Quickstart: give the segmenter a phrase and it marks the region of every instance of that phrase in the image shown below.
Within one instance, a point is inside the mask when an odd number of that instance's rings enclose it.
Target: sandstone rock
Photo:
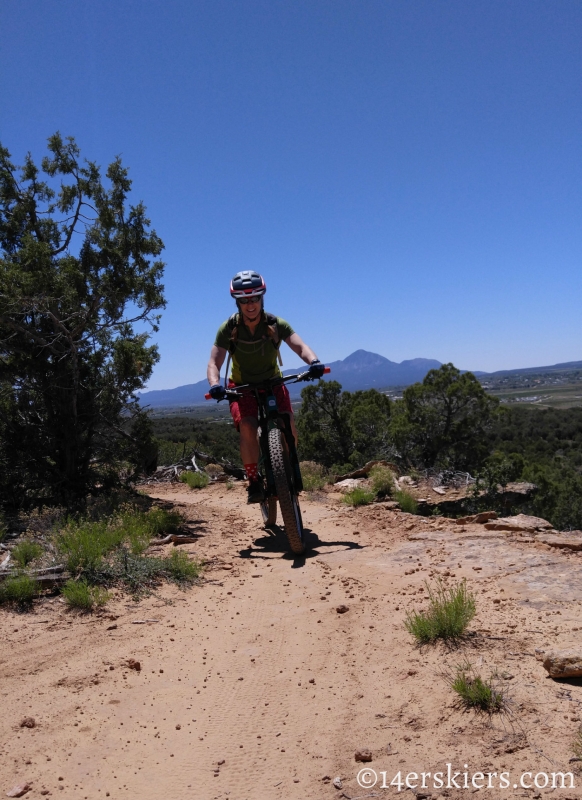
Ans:
[[[355,751],[355,761],[360,762],[372,762],[372,753],[369,749],[366,748]]]
[[[20,723],[20,727],[32,728],[36,727],[36,723],[34,718],[32,717],[24,717],[21,721]]]
[[[514,516],[505,518],[500,518],[494,521],[484,523],[487,530],[508,531],[514,531],[518,532],[523,531],[533,532],[537,531],[552,530],[552,524],[541,518],[536,517],[523,514],[519,514]]]
[[[347,478],[338,482],[333,485],[337,488],[341,491],[344,492],[350,491],[362,484],[362,479]]]
[[[342,781],[340,776],[336,776],[333,781],[333,784],[336,789],[341,789],[343,785]]]
[[[569,649],[560,651],[548,651],[544,653],[543,666],[548,672],[551,678],[582,677],[582,649]]]
[[[497,517],[497,512],[493,511],[487,511],[476,514],[456,519],[456,524],[460,525],[474,523],[479,524],[483,524],[491,520],[495,520]]]
[[[546,534],[538,536],[536,540],[552,547],[567,549],[575,551],[582,550],[582,535],[577,536],[571,535],[578,532],[571,532],[567,534]]]

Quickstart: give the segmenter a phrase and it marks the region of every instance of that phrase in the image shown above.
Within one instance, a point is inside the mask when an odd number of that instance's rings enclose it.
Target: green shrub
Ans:
[[[493,684],[493,677],[483,681],[480,675],[474,674],[470,664],[457,666],[456,674],[451,681],[451,687],[459,696],[466,708],[474,708],[491,713],[500,711],[504,706],[504,697],[502,691]]]
[[[73,574],[96,571],[101,565],[104,556],[121,545],[125,536],[122,526],[112,527],[107,519],[96,523],[85,520],[77,522],[70,521],[64,529],[57,535],[55,543],[58,551],[64,557],[67,570]]]
[[[167,572],[172,579],[178,582],[184,582],[191,581],[199,577],[201,570],[201,564],[188,558],[186,553],[175,549],[165,561]]]
[[[180,474],[179,479],[190,487],[199,489],[207,486],[209,482],[209,476],[205,473],[190,471],[185,471]]]
[[[325,486],[326,482],[327,473],[323,465],[313,461],[304,461],[300,463],[300,469],[303,482],[304,491],[314,491],[322,489]]]
[[[578,759],[582,760],[582,726],[580,726],[578,730],[575,738],[572,744],[572,751]]]
[[[399,490],[394,493],[394,498],[399,504],[402,511],[412,514],[417,514],[418,510],[418,503],[412,495],[404,490]]]
[[[360,487],[355,487],[355,488],[345,493],[342,498],[342,502],[355,507],[372,503],[375,498],[375,494],[367,489]]]
[[[25,539],[17,544],[11,551],[11,556],[21,569],[25,569],[28,565],[43,554],[43,548],[39,543],[28,539]]]
[[[232,480],[228,480],[226,483],[226,489],[228,490],[232,490],[234,487],[234,483]]]
[[[139,554],[145,552],[152,538],[158,537],[163,534],[176,533],[183,521],[181,515],[177,512],[155,507],[146,512],[142,512],[133,510],[125,512],[118,518],[123,540],[128,542],[132,553]]]
[[[97,607],[105,606],[109,598],[109,593],[99,586],[90,586],[86,581],[82,580],[76,581],[70,578],[62,588],[61,592],[69,607],[85,611],[90,611]]]
[[[23,574],[8,578],[0,584],[0,600],[3,602],[13,603],[19,606],[25,606],[30,605],[39,592],[39,588],[37,582],[27,575]]]
[[[383,498],[391,497],[394,490],[394,475],[390,468],[382,465],[375,465],[372,469],[369,474],[373,490],[378,498]]]
[[[446,587],[440,581],[434,590],[427,585],[429,600],[429,609],[425,612],[408,612],[405,622],[405,626],[409,633],[414,636],[419,644],[424,644],[440,639],[450,640],[462,636],[476,612],[474,595],[468,591],[464,581],[450,588]]]

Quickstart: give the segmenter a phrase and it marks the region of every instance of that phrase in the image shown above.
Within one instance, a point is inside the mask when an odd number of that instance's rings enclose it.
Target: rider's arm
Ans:
[[[227,350],[216,345],[213,345],[210,356],[207,369],[207,377],[210,387],[220,383],[220,370],[223,364],[227,354]]]
[[[292,333],[285,341],[290,348],[307,364],[311,364],[315,360],[317,360],[317,356],[314,352],[308,345],[304,343],[300,336],[296,333]]]

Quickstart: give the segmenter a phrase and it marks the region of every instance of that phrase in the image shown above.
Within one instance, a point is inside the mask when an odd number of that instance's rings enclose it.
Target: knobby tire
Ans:
[[[293,489],[290,464],[288,454],[284,444],[284,433],[278,428],[274,427],[269,432],[268,437],[270,458],[280,507],[286,533],[292,552],[298,555],[304,554],[305,546],[302,539],[303,531],[298,499]]]

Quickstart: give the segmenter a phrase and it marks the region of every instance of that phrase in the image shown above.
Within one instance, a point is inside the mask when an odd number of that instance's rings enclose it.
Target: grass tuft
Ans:
[[[464,581],[449,588],[439,582],[434,590],[427,584],[429,600],[429,609],[425,612],[408,612],[405,622],[406,629],[416,639],[419,644],[425,644],[439,639],[448,640],[459,638],[464,634],[476,611],[474,595],[468,591]]]
[[[394,493],[394,498],[399,504],[402,511],[412,514],[417,514],[418,510],[418,502],[410,493],[403,490],[399,490]]]
[[[39,592],[38,584],[28,575],[22,574],[8,578],[0,584],[0,602],[12,603],[21,607],[29,606],[32,602]]]
[[[110,596],[108,592],[99,586],[91,586],[84,580],[76,581],[70,578],[62,588],[61,592],[69,607],[84,611],[91,611],[96,607],[101,607],[106,604]]]
[[[356,507],[372,503],[375,499],[375,494],[367,489],[360,487],[355,487],[355,488],[345,493],[342,498],[343,503]]]
[[[166,560],[166,568],[171,578],[175,581],[180,582],[189,582],[199,577],[201,573],[202,568],[200,563],[189,559],[186,553],[175,549]]]
[[[327,479],[327,472],[324,466],[314,461],[304,461],[299,463],[304,490],[310,492],[320,490],[326,485]]]
[[[189,470],[181,473],[179,477],[180,481],[185,483],[192,489],[197,488],[195,489],[205,488],[209,482],[209,476],[205,473],[190,471]]]
[[[40,557],[44,552],[42,547],[39,543],[29,539],[25,539],[17,544],[11,551],[11,556],[21,569],[25,569],[29,564]]]
[[[391,497],[394,490],[394,475],[390,468],[382,465],[376,465],[370,470],[369,477],[371,481],[372,488],[378,498],[386,498]]]
[[[493,684],[493,676],[486,681],[479,675],[474,673],[471,665],[467,664],[458,666],[455,675],[451,681],[451,687],[458,695],[466,708],[473,708],[490,713],[501,711],[505,705],[505,699],[501,690]]]

